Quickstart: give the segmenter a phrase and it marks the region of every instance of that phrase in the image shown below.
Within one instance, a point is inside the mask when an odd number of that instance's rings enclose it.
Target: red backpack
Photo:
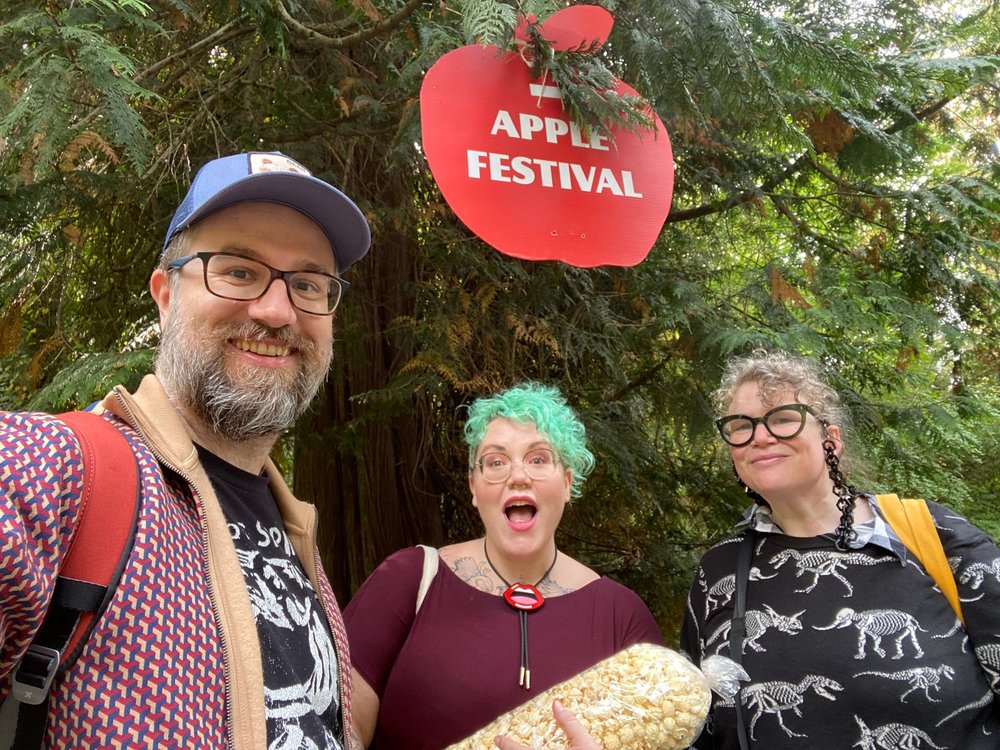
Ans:
[[[84,483],[80,506],[69,548],[62,562],[44,623],[15,670],[11,689],[2,707],[3,719],[0,723],[0,748],[35,750],[43,745],[52,682],[75,662],[112,597],[133,545],[140,506],[139,470],[134,453],[125,436],[103,417],[86,411],[77,411],[58,415],[76,434],[82,453]]]

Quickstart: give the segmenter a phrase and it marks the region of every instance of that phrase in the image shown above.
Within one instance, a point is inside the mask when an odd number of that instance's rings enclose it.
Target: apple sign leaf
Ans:
[[[543,21],[537,24],[539,33],[555,50],[562,51],[590,46],[594,42],[602,44],[608,40],[613,24],[613,16],[604,8],[591,5],[578,5],[568,7],[556,12]],[[535,21],[534,16],[526,18],[522,17],[515,31],[515,38],[523,41],[527,40],[527,26]]]

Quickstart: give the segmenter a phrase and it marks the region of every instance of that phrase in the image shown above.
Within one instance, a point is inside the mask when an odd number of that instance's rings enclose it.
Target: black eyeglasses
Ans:
[[[724,441],[732,447],[741,447],[750,443],[753,439],[758,424],[763,424],[769,433],[778,440],[789,440],[800,434],[805,426],[807,413],[817,416],[812,408],[803,404],[795,403],[775,407],[760,417],[752,417],[744,415],[731,415],[718,419],[715,423]],[[819,420],[822,425],[824,420]]]
[[[206,289],[214,295],[222,298],[241,301],[255,300],[266,294],[275,279],[282,279],[285,283],[289,300],[294,307],[306,313],[317,315],[333,315],[348,285],[347,282],[331,274],[314,271],[285,271],[279,270],[261,261],[234,254],[219,252],[201,252],[179,258],[167,264],[167,270],[177,270],[197,258],[203,262],[203,278]]]

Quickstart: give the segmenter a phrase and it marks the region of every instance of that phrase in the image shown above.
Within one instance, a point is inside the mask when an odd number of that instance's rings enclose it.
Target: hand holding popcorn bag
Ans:
[[[557,699],[575,715],[605,750],[683,750],[696,739],[708,715],[712,691],[730,698],[738,691],[739,679],[746,679],[746,674],[735,662],[724,657],[708,657],[700,669],[679,653],[661,646],[640,642],[612,656],[504,714],[466,739],[450,746],[446,750],[493,750],[496,735],[505,735],[536,750],[566,750],[568,741],[553,719],[551,705]]]

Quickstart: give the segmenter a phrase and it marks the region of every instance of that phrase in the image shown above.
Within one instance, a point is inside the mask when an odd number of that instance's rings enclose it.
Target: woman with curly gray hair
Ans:
[[[696,663],[716,653],[740,660],[750,677],[734,700],[714,702],[710,720],[695,748],[791,750],[798,748],[997,748],[1000,741],[1000,551],[992,539],[948,508],[931,501],[919,554],[909,551],[910,535],[889,511],[900,504],[897,497],[858,491],[846,481],[841,465],[849,415],[815,361],[783,352],[758,351],[730,362],[713,397],[719,430],[738,480],[754,503],[744,515],[737,533],[710,548],[702,558],[687,600],[681,647]],[[930,562],[925,550],[935,544],[942,550],[939,567]],[[935,584],[958,587],[952,601]]]
[[[769,506],[772,517],[789,533],[797,536],[826,531],[834,516],[838,516],[836,545],[841,550],[847,550],[854,535],[853,523],[871,520],[872,513],[867,501],[846,483],[840,469],[840,458],[849,424],[849,414],[842,404],[839,394],[827,384],[814,361],[780,351],[769,353],[758,349],[752,355],[732,360],[724,372],[720,387],[711,394],[718,418],[716,424],[724,441],[729,447],[738,480],[752,499]],[[758,437],[777,448],[780,455],[760,454],[753,444]],[[745,416],[762,408],[766,409],[760,417]],[[818,434],[819,439],[795,440],[804,433],[807,438]],[[831,490],[836,503],[827,502]],[[773,498],[776,508],[768,499]]]

